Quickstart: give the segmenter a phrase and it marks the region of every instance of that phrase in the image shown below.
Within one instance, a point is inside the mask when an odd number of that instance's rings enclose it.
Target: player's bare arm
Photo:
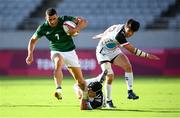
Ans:
[[[123,47],[133,54],[136,54],[134,55],[146,58],[153,60],[159,60],[160,58],[152,54],[147,53],[137,48],[135,48],[132,44],[128,44],[124,46]]]
[[[69,27],[70,30],[69,33],[72,37],[74,35],[72,34],[78,33],[87,26],[87,20],[85,20],[85,19],[81,17],[77,17],[73,22],[75,22],[77,25],[75,28]]]
[[[33,60],[33,52],[36,45],[38,41],[38,38],[33,35],[29,42],[28,47],[28,55],[26,59],[26,63],[29,65],[32,64]]]
[[[83,99],[81,99],[80,109],[83,110],[92,110],[92,108],[90,104],[87,100]]]
[[[83,29],[87,26],[88,23],[87,20],[81,17],[77,17],[75,20],[75,21],[77,24],[76,28],[75,29],[79,30],[79,31]]]

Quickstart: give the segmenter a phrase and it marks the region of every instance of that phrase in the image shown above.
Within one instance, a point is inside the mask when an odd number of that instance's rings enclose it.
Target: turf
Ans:
[[[127,91],[125,82],[123,78],[117,79],[113,82],[113,91],[112,95],[114,103],[117,107],[116,109],[103,109],[88,111],[81,111],[79,105],[79,101],[77,100],[72,87],[75,81],[70,78],[64,78],[62,88],[63,86],[63,100],[61,101],[56,100],[53,96],[54,88],[54,82],[51,78],[43,77],[40,78],[36,77],[0,77],[0,118],[54,118],[101,118],[99,117],[108,118],[128,118],[132,117],[141,118],[151,118],[172,117],[176,118],[180,117],[180,84],[180,78],[176,77],[136,77],[134,89],[139,96],[140,96],[140,100],[127,100]]]

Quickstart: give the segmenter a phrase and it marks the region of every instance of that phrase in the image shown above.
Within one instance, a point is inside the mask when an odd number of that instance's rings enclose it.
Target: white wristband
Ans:
[[[135,48],[134,54],[138,56],[147,58],[148,57],[148,53],[142,51],[142,50]]]

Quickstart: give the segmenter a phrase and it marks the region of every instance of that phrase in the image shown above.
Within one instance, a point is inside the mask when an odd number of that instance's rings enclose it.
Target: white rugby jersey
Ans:
[[[96,51],[101,53],[103,54],[112,53],[110,52],[115,51],[116,48],[119,48],[119,46],[123,46],[128,44],[129,42],[126,40],[125,35],[124,28],[124,24],[116,24],[118,25],[114,25],[110,27],[106,30],[104,30],[106,31],[98,36],[101,36],[101,39],[98,44],[97,49]]]

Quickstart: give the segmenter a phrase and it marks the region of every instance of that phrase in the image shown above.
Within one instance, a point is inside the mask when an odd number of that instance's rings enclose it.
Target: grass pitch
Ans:
[[[73,91],[73,84],[76,82],[71,78],[64,78],[62,88],[63,86],[63,100],[59,101],[54,98],[53,93],[55,89],[54,83],[52,78],[42,77],[41,78],[37,77],[28,78],[26,77],[0,77],[0,118],[62,118],[101,118],[99,117],[108,118],[128,118],[132,117],[141,118],[176,118],[180,117],[180,78],[176,77],[136,77],[134,84],[134,89],[136,93],[140,96],[140,100],[127,100],[127,91],[125,81],[122,77],[116,79],[113,83],[113,91],[112,95],[114,103],[117,107],[116,109],[103,109],[88,111],[81,111],[79,106],[79,102],[76,97]]]

